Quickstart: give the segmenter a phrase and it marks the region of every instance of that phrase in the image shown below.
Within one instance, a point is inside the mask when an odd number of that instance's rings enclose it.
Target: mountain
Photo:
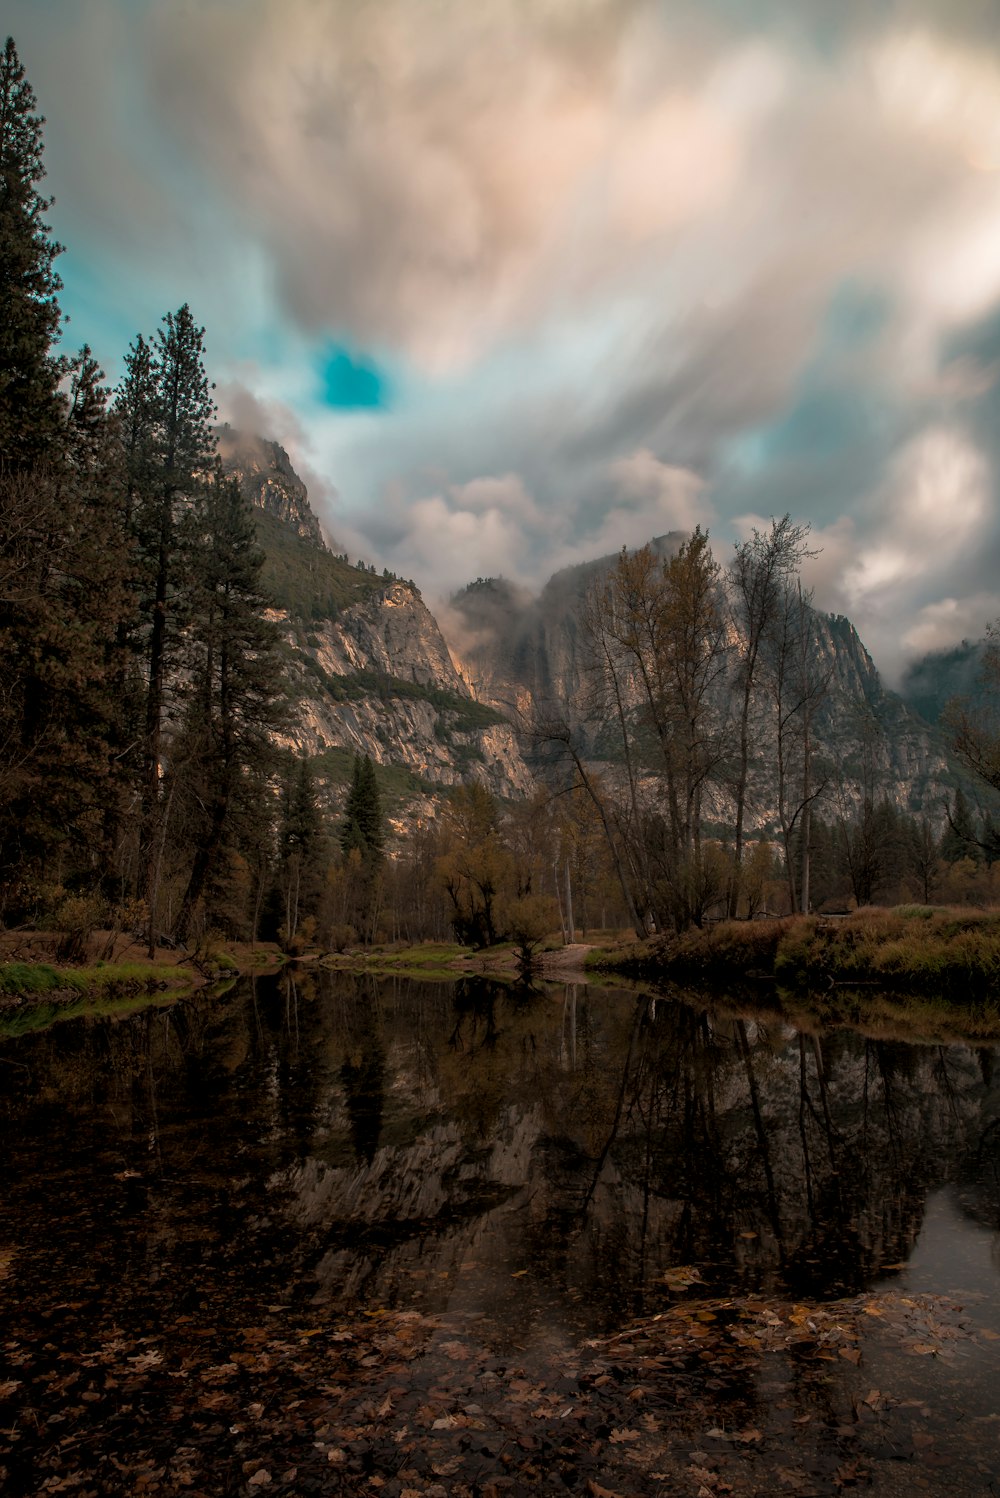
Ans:
[[[615,554],[556,573],[535,598],[504,579],[476,579],[450,601],[465,677],[479,699],[501,710],[517,709],[524,715],[556,706],[588,756],[601,760],[608,751],[606,725],[587,710],[587,646],[580,627],[579,610],[589,586],[615,563]],[[825,814],[860,803],[862,779],[867,778],[877,800],[885,795],[901,809],[943,823],[945,804],[964,777],[950,759],[943,731],[885,684],[849,619],[813,611],[813,655],[816,674],[828,679],[828,690],[817,711],[815,729],[817,757],[829,782]],[[654,538],[652,548],[662,556],[673,554],[685,538],[680,532]],[[757,825],[769,825],[767,786],[757,784]],[[725,816],[724,796],[717,807],[719,816]]]
[[[932,723],[938,723],[947,701],[953,697],[974,697],[979,687],[978,679],[983,659],[983,642],[963,640],[960,644],[948,650],[929,653],[911,664],[906,670],[901,686],[901,695],[908,706]]]
[[[428,807],[434,795],[467,779],[479,780],[496,796],[513,800],[530,794],[534,781],[503,712],[475,698],[456,666],[437,623],[412,582],[349,563],[327,548],[304,486],[280,445],[224,428],[218,434],[223,467],[257,510],[257,537],[265,553],[264,586],[277,606],[271,616],[281,625],[289,689],[298,709],[296,722],[285,742],[310,756],[337,800],[348,782],[354,753],[368,754],[378,767],[391,811],[407,801]]]
[[[470,778],[504,800],[530,795],[545,766],[516,729],[557,702],[590,759],[609,755],[607,726],[587,714],[587,658],[579,611],[590,587],[617,560],[613,554],[555,573],[536,596],[504,578],[477,579],[452,599],[446,618],[450,644],[413,582],[350,563],[327,547],[304,485],[279,444],[223,427],[218,434],[222,463],[257,510],[258,537],[266,555],[264,580],[283,631],[289,688],[298,705],[298,721],[286,742],[311,757],[335,800],[342,796],[355,752],[371,755],[392,809],[428,812],[439,794]],[[814,613],[813,646],[816,669],[830,681],[815,723],[817,759],[829,783],[820,813],[832,817],[859,804],[865,779],[878,800],[885,795],[903,810],[943,823],[945,804],[963,778],[949,757],[944,733],[935,725],[940,703],[974,672],[970,657],[955,651],[907,680],[906,697],[888,690],[852,624],[845,617]],[[755,788],[756,824],[771,822],[766,777]],[[660,556],[671,555],[685,536],[669,532],[650,543]],[[726,816],[725,795],[718,794],[717,814]]]
[[[319,522],[308,502],[306,486],[294,471],[287,453],[278,443],[238,431],[226,423],[215,430],[218,449],[225,471],[237,478],[245,498],[255,507],[292,527],[299,536],[321,549],[326,549]]]

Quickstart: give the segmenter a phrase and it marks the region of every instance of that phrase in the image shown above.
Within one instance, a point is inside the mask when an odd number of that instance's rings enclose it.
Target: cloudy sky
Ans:
[[[286,444],[335,543],[416,580],[431,603],[473,576],[499,573],[535,585],[558,567],[700,521],[724,561],[737,536],[787,510],[814,529],[816,602],[850,616],[890,677],[914,654],[979,633],[1000,607],[1000,0],[7,0],[4,14],[46,117],[46,155],[71,345],[89,340],[114,380],[129,340],[186,300],[204,325],[221,413]]]

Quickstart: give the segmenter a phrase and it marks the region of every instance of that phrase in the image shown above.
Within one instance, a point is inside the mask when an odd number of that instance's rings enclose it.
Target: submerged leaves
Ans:
[[[957,1462],[952,1417],[942,1387],[941,1408],[873,1384],[865,1369],[870,1358],[903,1372],[918,1358],[948,1374],[942,1355],[961,1341],[993,1354],[993,1342],[950,1300],[883,1293],[825,1306],[742,1298],[685,1303],[616,1335],[506,1364],[478,1339],[476,1323],[389,1311],[326,1327],[288,1328],[281,1319],[210,1335],[188,1318],[168,1343],[109,1335],[86,1351],[11,1339],[2,1354],[22,1375],[0,1384],[0,1471],[10,1491],[169,1495],[177,1492],[382,1493],[384,1498],[495,1495],[549,1486],[598,1498],[663,1492],[742,1498],[764,1491],[827,1496],[867,1484],[885,1454],[935,1467]]]

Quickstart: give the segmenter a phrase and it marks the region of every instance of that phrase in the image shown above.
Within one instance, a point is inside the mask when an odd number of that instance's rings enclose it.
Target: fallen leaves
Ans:
[[[243,1495],[316,1491],[435,1495],[505,1494],[511,1481],[536,1491],[546,1481],[590,1498],[624,1498],[658,1483],[689,1498],[743,1498],[760,1491],[822,1497],[864,1486],[873,1467],[866,1443],[907,1451],[925,1467],[949,1462],[948,1429],[925,1399],[907,1403],[863,1374],[876,1345],[904,1366],[946,1371],[948,1352],[964,1338],[995,1350],[953,1304],[931,1297],[902,1297],[883,1292],[836,1304],[806,1305],[758,1296],[682,1302],[616,1335],[506,1364],[478,1340],[476,1322],[384,1310],[345,1323],[218,1328],[179,1321],[173,1340],[146,1338],[133,1342],[109,1328],[97,1345],[73,1356],[54,1345],[12,1340],[2,1351],[19,1375],[0,1384],[11,1450],[0,1449],[0,1470],[14,1451],[35,1464],[27,1491],[85,1494],[125,1490],[155,1498],[220,1490],[219,1465],[230,1462]],[[73,1468],[73,1452],[100,1450],[94,1471]]]

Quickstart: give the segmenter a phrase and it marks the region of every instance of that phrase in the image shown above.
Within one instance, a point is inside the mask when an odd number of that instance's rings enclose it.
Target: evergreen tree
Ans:
[[[956,790],[952,805],[947,812],[948,824],[941,842],[941,857],[948,863],[954,863],[963,858],[972,858],[976,863],[981,861],[983,853],[976,831],[975,823],[967,797],[959,786]]]
[[[384,839],[380,798],[373,764],[369,756],[354,756],[351,787],[348,796],[340,839],[341,849],[346,858],[354,848],[359,851],[365,864],[373,866],[381,862],[384,850]]]
[[[264,934],[269,938],[277,938],[289,946],[294,942],[303,921],[315,914],[320,902],[327,855],[327,848],[310,765],[305,757],[296,759],[288,755],[281,789],[276,878],[270,890],[262,922]]]
[[[61,318],[56,296],[62,285],[53,265],[62,248],[52,237],[44,218],[52,200],[40,196],[38,185],[44,177],[42,133],[44,118],[36,113],[37,101],[23,70],[12,38],[8,37],[0,62],[0,332],[0,467],[11,469],[29,468],[51,458],[51,445],[58,437],[65,410],[58,386],[66,366],[52,353]]]
[[[8,915],[23,907],[32,881],[58,858],[58,874],[65,880],[93,872],[108,853],[102,838],[106,810],[120,792],[112,748],[117,705],[107,677],[118,624],[127,609],[123,543],[104,451],[110,446],[104,416],[105,396],[94,361],[82,356],[74,379],[71,418],[54,447],[59,460],[38,469],[0,474],[0,650],[4,661],[0,692],[0,882]]]
[[[139,859],[140,892],[149,906],[149,947],[154,946],[161,864],[167,829],[161,777],[164,754],[163,735],[169,695],[175,679],[179,644],[191,596],[192,501],[212,464],[213,442],[211,426],[215,411],[204,366],[204,329],[197,327],[187,304],[165,317],[151,349],[139,338],[133,345],[116,405],[125,445],[127,508],[136,543],[146,692],[144,714]]]
[[[115,406],[124,471],[125,519],[130,531],[133,526],[137,499],[150,491],[154,464],[154,420],[156,394],[151,347],[140,333],[129,348],[125,357],[125,374],[115,393]]]
[[[193,862],[176,923],[176,935],[186,938],[195,908],[224,851],[230,833],[241,780],[251,773],[259,779],[273,760],[270,733],[282,720],[281,688],[277,628],[264,617],[265,601],[257,588],[264,556],[257,546],[253,517],[236,481],[225,479],[217,466],[212,482],[195,503],[194,587],[189,625],[189,698],[186,729],[186,753],[179,756],[178,772],[187,782],[188,795],[195,791],[200,814],[196,816]]]

